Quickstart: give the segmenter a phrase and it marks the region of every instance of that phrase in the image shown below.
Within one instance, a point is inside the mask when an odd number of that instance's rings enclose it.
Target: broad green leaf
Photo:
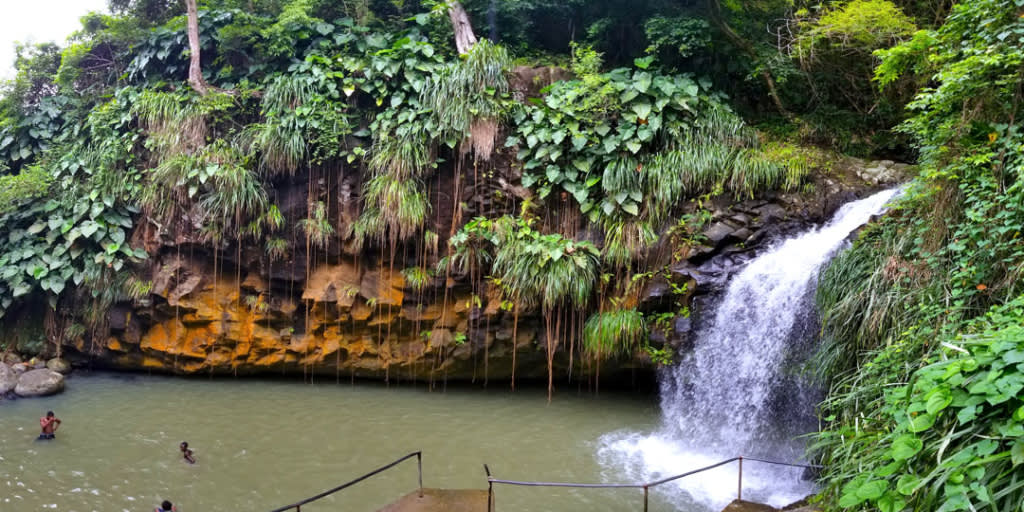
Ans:
[[[638,118],[645,120],[648,118],[652,110],[651,104],[647,102],[638,102],[630,105],[631,110],[636,114]]]
[[[642,146],[640,141],[635,140],[631,140],[626,143],[626,147],[635,155],[640,150]]]
[[[637,137],[641,142],[647,142],[651,140],[654,136],[654,132],[646,125],[640,127],[637,131]]]
[[[1011,364],[1015,364],[1024,362],[1024,350],[1011,350],[1003,354],[1003,360]]]
[[[909,459],[918,453],[923,447],[923,442],[915,436],[911,435],[902,435],[894,440],[890,454],[893,459],[899,461]]]
[[[886,477],[890,476],[894,474],[901,469],[904,465],[904,461],[894,461],[874,471],[875,476],[882,477]]]
[[[891,492],[888,492],[877,501],[880,512],[898,512],[902,510],[906,507],[906,500]]]
[[[545,174],[549,182],[556,183],[558,182],[561,175],[561,171],[557,166],[553,165],[549,165],[546,169]]]
[[[116,243],[120,245],[124,242],[126,234],[124,230],[116,228],[108,232],[108,236]]]
[[[590,191],[585,187],[579,187],[572,191],[572,196],[576,201],[576,202],[581,204],[585,203],[590,195]]]
[[[875,500],[881,497],[885,492],[888,486],[887,482],[883,480],[872,480],[862,484],[856,491],[856,495],[866,500]]]
[[[611,215],[615,212],[615,207],[614,203],[607,201],[602,201],[602,209],[606,215]]]
[[[1012,464],[1015,466],[1019,465],[1024,464],[1024,439],[1018,439],[1012,446],[1010,451]]]
[[[971,421],[977,417],[977,405],[969,405],[960,409],[957,414],[958,421],[963,425]]]
[[[636,72],[633,77],[633,81],[632,86],[642,93],[647,93],[651,85],[652,81],[652,77],[650,73],[646,72]]]
[[[321,35],[325,36],[331,33],[334,29],[333,25],[323,22],[319,22],[314,25],[314,29]]]
[[[32,287],[29,283],[19,283],[13,287],[12,294],[13,297],[16,298],[24,295],[31,291]]]
[[[637,203],[628,202],[622,205],[623,210],[632,215],[635,216],[639,215],[639,209]]]
[[[52,292],[59,295],[63,290],[65,286],[64,281],[58,277],[53,277],[55,278],[49,280],[49,287]]]
[[[935,421],[935,416],[930,414],[918,414],[918,415],[910,417],[909,428],[910,432],[921,432],[931,428]]]
[[[82,223],[80,227],[78,228],[80,233],[85,237],[89,237],[96,233],[100,226],[96,221],[89,220]],[[71,233],[75,233],[73,229]]]
[[[898,480],[896,485],[897,491],[901,494],[909,496],[913,494],[920,482],[920,478],[911,474],[903,474]]]
[[[637,68],[644,69],[648,69],[655,59],[654,55],[641,58],[634,58],[634,64]]]
[[[931,415],[934,415],[946,408],[952,401],[952,395],[949,389],[944,386],[940,386],[929,392],[926,404],[926,412]]]
[[[841,508],[852,508],[862,503],[866,500],[860,497],[856,492],[849,492],[843,494],[840,498],[838,504]]]
[[[586,173],[590,171],[591,165],[590,160],[586,159],[579,158],[572,161],[573,168],[574,167],[580,171]]]

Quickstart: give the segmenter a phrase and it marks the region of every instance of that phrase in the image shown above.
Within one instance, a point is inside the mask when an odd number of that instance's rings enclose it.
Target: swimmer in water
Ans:
[[[195,464],[196,460],[193,456],[193,453],[191,449],[189,449],[187,442],[181,442],[180,447],[184,459],[191,464]]]
[[[161,506],[155,509],[155,512],[176,512],[176,509],[170,501],[164,500],[161,505]]]
[[[40,419],[41,433],[37,439],[40,440],[51,440],[55,439],[55,432],[61,423],[62,423],[60,419],[56,418],[53,411],[48,411],[46,415]]]

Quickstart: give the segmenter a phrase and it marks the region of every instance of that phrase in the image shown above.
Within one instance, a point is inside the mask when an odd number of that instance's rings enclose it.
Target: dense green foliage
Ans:
[[[819,299],[825,318],[819,369],[833,386],[822,412],[830,422],[816,442],[827,463],[828,493],[841,507],[869,510],[974,510],[1017,511],[1024,501],[1024,400],[1024,347],[1020,325],[1024,324],[1020,270],[1024,265],[1024,160],[1020,157],[1024,141],[1019,131],[1024,32],[1020,1],[984,0],[956,5],[941,28],[919,32],[904,44],[884,52],[876,75],[884,85],[907,78],[929,83],[909,106],[915,113],[900,129],[914,138],[921,152],[922,175],[892,215],[863,233],[852,250],[840,256],[823,276]]]

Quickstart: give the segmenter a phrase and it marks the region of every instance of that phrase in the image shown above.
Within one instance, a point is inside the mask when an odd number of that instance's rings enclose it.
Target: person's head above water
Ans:
[[[46,413],[46,417],[54,417],[55,415],[53,411],[49,411]]]
[[[180,449],[183,451],[187,449],[188,449],[188,442],[184,442],[184,441],[180,443]]]
[[[161,510],[165,511],[169,511],[173,510],[173,506],[171,502],[167,500],[164,500],[161,505]]]

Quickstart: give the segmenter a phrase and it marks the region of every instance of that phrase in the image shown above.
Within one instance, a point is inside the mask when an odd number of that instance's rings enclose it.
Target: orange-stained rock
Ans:
[[[241,283],[241,287],[244,289],[253,291],[259,293],[266,292],[268,289],[268,284],[257,272],[249,272]]]
[[[500,297],[494,289],[486,290],[486,321],[482,318],[474,325],[486,331],[473,335],[480,343],[455,343],[456,333],[466,333],[474,294],[467,288],[431,289],[408,295],[404,293],[405,279],[383,267],[361,270],[352,263],[325,264],[313,270],[304,288],[298,282],[292,290],[271,284],[250,268],[241,284],[231,273],[214,280],[209,268],[187,258],[172,258],[154,270],[155,294],[162,297],[146,308],[136,308],[124,323],[130,327],[117,330],[98,347],[100,364],[120,368],[195,374],[346,374],[356,377],[384,378],[389,375],[422,380],[473,378],[479,371],[484,351],[504,360],[488,360],[491,378],[508,378],[512,369],[511,313],[500,309]],[[535,366],[543,360],[543,348],[535,344],[535,329],[522,327],[517,334],[518,360]],[[97,360],[90,344],[72,345],[73,350]],[[519,367],[516,375],[541,374]]]
[[[369,307],[366,303],[359,301],[354,304],[350,313],[353,320],[360,322],[366,321],[373,313],[374,309]]]
[[[365,271],[360,282],[359,292],[364,298],[375,300],[377,304],[383,304],[397,306],[401,306],[404,296],[405,279],[400,272],[396,270],[392,273],[386,268]]]
[[[399,315],[399,309],[389,306],[384,306],[379,308],[380,309],[369,321],[366,325],[373,327],[391,324]]]
[[[357,265],[347,262],[335,265],[325,265],[317,268],[310,276],[307,281],[301,297],[303,300],[319,302],[332,302],[344,307],[351,307],[361,287],[361,273]]]
[[[107,339],[107,345],[106,343],[108,349],[114,351],[123,352],[127,350],[122,346],[120,342],[117,338],[112,337]],[[82,349],[76,345],[76,348]]]
[[[422,305],[422,304],[408,305],[403,306],[401,316],[411,321],[430,321],[440,319],[442,312],[442,308],[437,304]]]

